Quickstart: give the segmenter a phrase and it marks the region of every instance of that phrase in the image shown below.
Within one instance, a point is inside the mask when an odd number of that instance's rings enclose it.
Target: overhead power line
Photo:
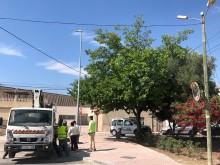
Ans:
[[[77,72],[79,72],[79,71],[69,66],[53,57],[42,51],[29,43],[25,41],[19,37],[14,34],[13,34],[7,30],[2,27],[0,27],[1,29],[17,39],[29,46],[42,54],[47,56],[48,57],[61,64]],[[83,72],[82,74],[84,74]]]
[[[20,85],[4,83],[0,83],[0,86],[8,87],[15,88],[35,88],[35,89],[39,88],[45,90],[68,90],[66,89],[71,87],[61,87],[55,86],[53,87],[44,85],[46,86],[29,85],[25,85],[25,84],[24,82],[22,86],[22,84]]]
[[[220,31],[217,32],[212,36],[208,39],[207,38],[207,42],[206,40],[207,44],[209,44],[209,42],[213,42],[215,40],[219,38],[220,37],[218,37],[214,39],[213,38],[217,36],[219,33],[220,35]],[[200,44],[194,48],[189,51],[191,52],[201,47],[203,44],[202,43]],[[216,46],[217,48],[217,45],[213,47],[209,50],[207,51],[209,51],[215,48]],[[212,53],[214,52],[213,50]],[[215,51],[216,51],[216,50],[215,49]]]
[[[125,24],[102,24],[86,23],[82,23],[68,22],[52,21],[37,20],[27,19],[14,18],[6,17],[0,17],[0,19],[5,20],[17,21],[26,22],[37,23],[54,24],[72,25],[86,26],[90,26],[107,27],[112,27],[119,26],[126,27],[130,27],[133,25]],[[172,27],[179,26],[195,26],[200,24],[202,23],[198,23],[194,24],[183,24],[179,25],[181,24],[176,25],[174,24],[159,24],[143,26],[141,26],[145,28],[154,27],[170,27],[174,26]]]

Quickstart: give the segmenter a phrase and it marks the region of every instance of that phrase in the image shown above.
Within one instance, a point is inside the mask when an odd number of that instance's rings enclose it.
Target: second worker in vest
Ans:
[[[67,130],[68,132],[67,127],[65,124],[64,126],[62,120],[60,120],[59,123],[57,131],[59,143],[59,148],[61,155],[63,155],[62,152],[63,151],[64,151],[66,156],[69,156],[69,154],[67,142]]]

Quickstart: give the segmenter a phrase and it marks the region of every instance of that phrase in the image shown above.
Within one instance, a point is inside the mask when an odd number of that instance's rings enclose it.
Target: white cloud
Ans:
[[[92,33],[90,33],[82,32],[82,40],[83,42],[87,42],[93,45],[94,46],[99,47],[100,46],[104,46],[104,44],[100,44],[96,41],[94,39],[95,35]],[[80,33],[79,32],[75,32],[74,30],[73,35],[76,36],[80,36]]]
[[[10,46],[7,46],[3,44],[0,44],[0,54],[7,55],[7,56],[11,56],[24,57],[22,53],[20,51],[15,49]]]
[[[49,62],[44,62],[36,64],[39,66],[43,66],[45,68],[43,69],[55,71],[59,73],[66,74],[75,75],[73,76],[78,76],[79,74],[79,69],[78,64],[74,63],[76,64],[67,64],[63,65],[63,64],[53,61],[47,61]],[[81,70],[81,75],[83,78],[83,74],[84,76],[86,73],[82,67]],[[67,67],[67,66],[70,66],[71,68]],[[74,69],[70,69],[72,68],[73,68]],[[66,65],[68,65],[66,66],[64,65]]]

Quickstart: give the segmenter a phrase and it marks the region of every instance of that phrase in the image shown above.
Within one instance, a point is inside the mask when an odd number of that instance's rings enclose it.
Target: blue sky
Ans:
[[[201,26],[197,20],[178,20],[176,15],[186,15],[192,18],[200,18],[200,11],[206,11],[207,0],[159,0],[155,1],[151,0],[82,0],[67,0],[63,1],[59,0],[21,0],[17,1],[9,0],[1,0],[0,11],[0,84],[12,87],[29,89],[40,88],[47,92],[66,94],[66,90],[75,79],[78,79],[78,72],[79,68],[80,40],[79,34],[74,31],[79,29],[83,30],[82,45],[82,68],[88,64],[88,57],[83,50],[97,48],[99,45],[93,41],[94,34],[93,30],[100,28],[110,31],[114,31],[113,27],[109,26],[93,26],[87,24],[106,25],[129,25],[133,23],[136,15],[142,15],[146,26],[150,26],[148,29],[152,31],[151,37],[155,39],[154,46],[160,45],[160,38],[162,34],[177,35],[177,32],[186,29],[192,29],[196,31],[183,43],[183,47],[187,45],[199,52],[202,52],[202,43]],[[206,18],[207,54],[216,57],[216,63],[217,67],[214,77],[218,86],[220,86],[218,79],[220,71],[220,38],[220,1],[216,0],[216,2],[208,11]],[[23,21],[17,21],[12,19],[52,22],[74,23],[76,24],[58,24]],[[71,66],[72,70],[64,65]],[[182,25],[180,26],[167,26],[169,25]],[[151,26],[152,25],[164,25],[162,26]]]

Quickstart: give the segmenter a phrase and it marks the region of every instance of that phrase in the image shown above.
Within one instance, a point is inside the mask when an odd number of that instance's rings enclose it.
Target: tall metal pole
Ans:
[[[78,87],[77,102],[77,111],[76,118],[76,122],[79,126],[79,110],[80,100],[79,102],[80,94],[80,85],[81,71],[81,64],[82,50],[82,30],[77,30],[74,32],[80,32],[80,49],[79,64],[79,70],[78,83]]]
[[[206,107],[205,112],[206,118],[207,136],[207,149],[208,165],[212,165],[212,145],[211,130],[210,113],[210,107],[209,94],[208,77],[207,63],[206,46],[206,41],[205,24],[205,16],[203,12],[201,14],[202,31],[202,35],[203,51],[203,63],[204,77],[204,81],[205,99]]]
[[[201,20],[196,18],[188,18],[187,16],[183,16],[179,15],[176,17],[179,19],[191,19],[198,20],[201,22],[202,26],[202,36],[203,54],[203,61],[204,79],[204,83],[205,101],[206,105],[205,110],[206,119],[207,137],[207,149],[208,165],[212,165],[212,142],[211,127],[210,110],[209,92],[208,77],[207,61],[206,46],[206,41],[205,24],[205,16],[203,12],[201,12]],[[215,3],[215,0],[209,0],[207,4],[208,9],[207,8],[207,12],[209,8],[210,7]]]

